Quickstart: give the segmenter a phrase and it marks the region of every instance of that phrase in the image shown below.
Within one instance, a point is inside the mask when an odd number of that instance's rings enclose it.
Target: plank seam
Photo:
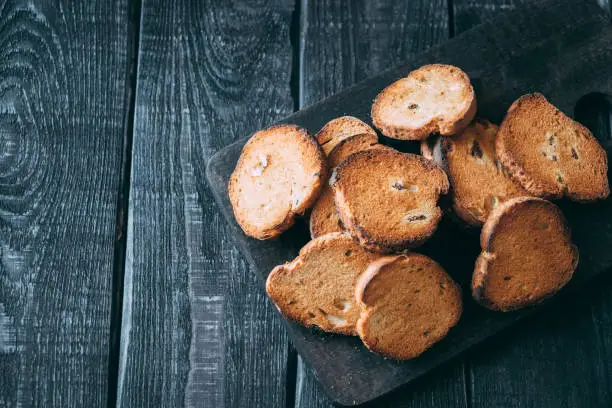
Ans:
[[[453,0],[448,0],[447,4],[448,6],[448,18],[449,24],[448,22],[449,34],[449,38],[453,38],[455,36],[454,15],[454,9]]]
[[[301,0],[295,0],[293,12],[292,13],[289,32],[290,42],[292,50],[292,62],[290,80],[290,91],[293,102],[293,110],[294,112],[299,110],[302,104],[300,98],[301,65],[300,39],[301,35]]]
[[[303,16],[302,14],[307,8],[306,0],[295,0],[290,25],[290,40],[292,51],[292,65],[290,81],[290,90],[293,101],[293,110],[298,111],[303,105],[301,88],[302,74],[302,55],[303,49],[302,45],[304,25],[302,23]],[[285,385],[286,383],[285,406],[288,408],[292,408],[296,406],[297,393],[296,393],[298,365],[297,360],[297,352],[289,342],[287,348],[286,374]]]
[[[124,144],[122,152],[121,167],[116,215],[116,231],[113,258],[113,270],[111,300],[110,334],[108,359],[107,404],[109,408],[118,406],[118,397],[121,343],[123,317],[124,285],[126,258],[128,214],[131,177],[132,153],[136,92],[138,76],[138,59],[140,44],[141,14],[141,0],[134,0],[129,2],[128,8],[127,49],[127,64],[128,80],[126,85],[124,106],[126,107],[126,113],[124,119]]]
[[[589,307],[597,344],[603,356],[603,361],[608,361],[609,354],[605,345],[606,343],[604,334],[601,327],[602,322],[597,317],[597,306],[602,304],[598,302],[597,304],[591,301]],[[600,95],[602,103],[598,104],[597,108],[607,111],[607,114],[603,116],[604,124],[602,128],[605,133],[601,139],[605,140],[606,146],[612,139],[612,103],[610,97],[607,95]],[[610,384],[610,374],[608,364],[603,364],[603,371],[605,378],[605,384]],[[604,394],[604,401],[610,401],[610,390],[604,386],[603,390]],[[611,8],[605,11],[612,11],[612,1],[607,5]],[[608,17],[612,22],[612,13]]]
[[[600,327],[601,322],[597,319],[596,315],[595,304],[591,301],[589,306],[594,333],[596,339],[598,348],[600,348],[604,358],[603,360],[607,362],[607,354],[605,344],[605,338]],[[607,364],[603,364],[603,369],[605,377],[605,382],[609,384],[610,375],[609,370]],[[609,390],[605,387],[603,388],[604,396],[604,400],[607,401],[609,400]]]
[[[464,390],[465,404],[466,408],[471,408],[473,405],[473,391],[472,393],[473,385],[473,378],[469,356],[468,353],[465,358],[462,359],[464,372]]]
[[[463,374],[464,396],[465,408],[471,408],[473,405],[473,391],[473,379],[472,370],[470,362],[469,354],[466,354],[464,358],[462,358],[461,363],[463,367]],[[448,20],[449,38],[453,38],[455,35],[455,17],[453,0],[448,0],[447,3],[448,8],[447,10]]]
[[[288,349],[287,362],[286,368],[287,372],[286,385],[286,408],[292,408],[297,407],[298,401],[297,402],[298,396],[297,390],[298,384],[298,358],[297,353],[294,347],[293,347],[289,341],[287,345]]]

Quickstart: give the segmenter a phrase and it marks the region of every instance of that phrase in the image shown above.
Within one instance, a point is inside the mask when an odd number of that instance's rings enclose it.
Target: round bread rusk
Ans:
[[[544,96],[538,93],[523,95],[511,105],[500,127],[496,142],[496,153],[503,164],[525,189],[535,196],[551,199],[565,196],[574,201],[589,201],[606,198],[609,194],[607,154],[589,130],[584,126],[568,117],[546,100]]]
[[[328,186],[326,186],[312,209],[310,214],[309,225],[310,234],[312,239],[316,238],[329,233],[338,232],[343,232],[344,228],[335,207],[333,190]]]
[[[448,331],[459,322],[462,311],[461,290],[441,266],[426,256],[414,253],[403,255],[386,256],[374,261],[360,277],[355,292],[355,297],[361,308],[361,314],[357,324],[357,332],[368,349],[383,356],[402,360],[415,358],[447,335]]]
[[[371,262],[379,256],[366,251],[346,233],[331,233],[314,239],[301,249],[299,256],[291,262],[275,267],[268,277],[266,285],[266,291],[282,314],[287,318],[307,327],[316,326],[325,331],[351,335],[356,335],[355,326],[360,314],[360,309],[354,299],[355,289],[358,278]]]
[[[346,230],[368,249],[377,252],[396,252],[420,245],[435,232],[443,212],[437,204],[440,194],[447,194],[449,187],[448,178],[442,169],[433,162],[418,155],[403,153],[390,149],[360,151],[350,156],[335,169],[330,180],[330,184],[334,190],[335,207]]]
[[[332,232],[340,232],[345,231],[343,227],[334,205],[334,194],[332,188],[327,184],[311,211],[309,223],[311,236],[313,238]],[[356,152],[364,150],[377,149],[391,149],[378,143],[378,138],[376,134],[365,133],[346,138],[337,144],[329,154],[328,161],[331,170],[339,164],[347,157]]]
[[[457,133],[471,122],[476,112],[476,96],[467,74],[457,67],[449,65],[437,64],[423,66],[409,73],[407,77],[402,78],[385,88],[376,98],[371,110],[373,124],[386,136],[397,139],[408,140],[422,140],[435,133],[443,135],[451,135]]]
[[[429,142],[431,138],[422,142],[422,150],[441,166],[446,172],[449,178],[454,211],[464,221],[473,226],[479,227],[483,225],[491,211],[501,203],[512,198],[524,196],[532,196],[516,180],[511,177],[496,156],[495,151],[495,143],[498,127],[485,119],[476,118],[470,125],[453,137],[436,137],[434,143]]]
[[[329,155],[332,150],[343,140],[352,136],[366,133],[371,134],[377,137],[376,131],[364,122],[357,118],[352,116],[343,116],[334,119],[325,124],[315,136],[319,144],[322,148],[325,154]]]
[[[492,211],[481,232],[481,245],[482,251],[477,260],[472,280],[472,294],[475,300],[491,310],[502,311],[513,310],[537,303],[553,295],[570,281],[577,266],[579,256],[577,248],[571,241],[570,231],[561,210],[551,202],[536,197],[519,197],[507,201]]]
[[[246,234],[257,239],[269,239],[277,236],[290,227],[294,222],[295,217],[302,214],[313,205],[322,190],[328,175],[326,159],[316,140],[304,129],[294,125],[277,125],[255,133],[245,145],[228,185],[228,192],[236,220]]]

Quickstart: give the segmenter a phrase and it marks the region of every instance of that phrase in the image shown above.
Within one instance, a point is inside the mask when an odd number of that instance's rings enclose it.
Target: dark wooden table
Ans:
[[[526,4],[509,0],[422,0],[180,1],[144,0],[86,1],[0,0],[0,407],[56,406],[61,407],[326,407],[331,405],[289,343],[276,312],[270,307],[261,285],[232,244],[205,182],[204,171],[208,158],[220,148],[305,106],[404,60],[503,11]],[[612,277],[605,277],[576,297],[549,305],[519,325],[375,404],[384,407],[612,407]],[[610,135],[610,104],[604,97],[592,97],[576,107],[576,116],[596,133]]]

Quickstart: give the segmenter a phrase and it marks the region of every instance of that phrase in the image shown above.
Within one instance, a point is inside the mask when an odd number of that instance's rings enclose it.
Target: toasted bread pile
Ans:
[[[480,241],[482,251],[475,262],[470,291],[475,302],[494,311],[509,311],[535,304],[555,294],[569,282],[578,264],[578,250],[571,240],[570,229],[560,209],[549,200],[566,197],[579,203],[603,199],[609,195],[607,155],[588,129],[562,113],[539,94],[524,95],[514,102],[499,127],[483,118],[476,118],[476,97],[467,74],[455,66],[437,64],[423,66],[381,91],[372,105],[372,122],[384,137],[421,141],[421,155],[402,153],[380,143],[377,131],[358,118],[345,116],[331,120],[313,137],[307,130],[294,125],[279,125],[257,132],[245,146],[227,187],[237,222],[246,234],[257,239],[275,238],[292,225],[296,217],[310,212],[310,241],[293,261],[278,266],[267,276],[266,291],[282,315],[296,323],[334,333],[359,336],[368,349],[388,358],[413,359],[439,341],[458,323],[463,309],[461,288],[437,262],[413,251],[435,233],[444,214],[451,211],[471,229],[481,228]],[[450,203],[446,209],[439,198],[448,194]]]

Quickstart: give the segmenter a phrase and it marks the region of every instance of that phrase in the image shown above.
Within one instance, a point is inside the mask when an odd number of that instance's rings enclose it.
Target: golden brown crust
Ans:
[[[361,134],[371,134],[377,138],[376,131],[364,122],[357,118],[352,116],[342,116],[329,121],[316,135],[316,139],[321,146],[325,154],[329,155],[332,150],[342,141],[353,136]]]
[[[336,167],[349,156],[359,151],[374,149],[383,149],[388,147],[378,144],[378,137],[376,134],[364,133],[348,137],[337,143],[333,149],[328,153],[328,159],[330,170]]]
[[[456,325],[462,313],[461,289],[435,261],[421,254],[411,253],[406,255],[398,255],[382,257],[372,262],[361,276],[355,290],[355,297],[361,308],[361,314],[357,326],[357,332],[368,349],[389,358],[402,359],[410,359],[418,356],[444,337],[452,327]]]
[[[553,204],[543,199],[532,197],[519,197],[506,202],[494,210],[485,224],[481,234],[481,245],[482,251],[476,262],[472,282],[472,294],[475,300],[491,310],[502,311],[514,310],[537,303],[553,295],[563,287],[571,278],[578,262],[578,250],[571,242],[571,234],[561,211]]]
[[[319,198],[315,204],[310,214],[309,227],[311,238],[313,239],[326,234],[336,232],[343,232],[344,228],[335,207],[334,200],[334,194],[332,188],[328,186],[325,186]]]
[[[450,65],[433,64],[423,66],[385,88],[376,98],[372,107],[371,114],[374,126],[380,130],[384,135],[392,138],[406,140],[422,140],[434,133],[445,135],[452,135],[464,128],[473,118],[477,109],[475,93],[468,77],[461,69]]]
[[[536,93],[522,96],[512,104],[501,126],[496,143],[496,151],[499,158],[515,179],[519,181],[525,189],[533,195],[545,198],[558,198],[565,196],[576,201],[591,201],[607,197],[610,191],[607,176],[607,156],[605,151],[586,127],[572,120],[548,102],[543,95]]]
[[[437,205],[439,196],[448,192],[449,185],[445,172],[432,162],[416,155],[401,153],[390,150],[372,150],[355,153],[342,162],[335,170],[330,183],[334,191],[334,198],[336,209],[346,230],[368,249],[377,252],[391,252],[403,250],[420,245],[433,234],[443,213]]]
[[[485,119],[478,118],[466,128],[452,138],[438,137],[431,147],[422,147],[429,151],[434,160],[447,172],[450,182],[452,191],[453,207],[457,215],[463,220],[472,226],[481,227],[486,220],[490,212],[498,205],[511,198],[530,195],[517,181],[512,178],[497,157],[495,151],[495,143],[498,127]]]
[[[332,188],[327,184],[324,188],[319,198],[313,207],[310,215],[309,226],[312,239],[331,232],[343,232],[344,228],[335,207],[334,200],[334,194]],[[377,143],[378,139],[376,135],[366,133],[349,137],[339,142],[329,154],[328,159],[330,170],[334,168],[350,155],[362,150],[379,149],[392,149]]]
[[[255,133],[245,145],[228,185],[228,192],[236,220],[246,234],[258,239],[269,239],[275,237],[293,225],[295,217],[302,214],[313,205],[322,189],[328,173],[325,157],[316,140],[304,129],[294,125],[277,125]]]
[[[377,256],[364,250],[348,234],[338,233],[331,233],[310,241],[292,262],[275,267],[268,277],[266,284],[266,290],[282,315],[289,319],[307,327],[315,326],[325,331],[350,335],[356,335],[355,326],[360,314],[359,306],[354,299],[355,286],[360,275]]]

